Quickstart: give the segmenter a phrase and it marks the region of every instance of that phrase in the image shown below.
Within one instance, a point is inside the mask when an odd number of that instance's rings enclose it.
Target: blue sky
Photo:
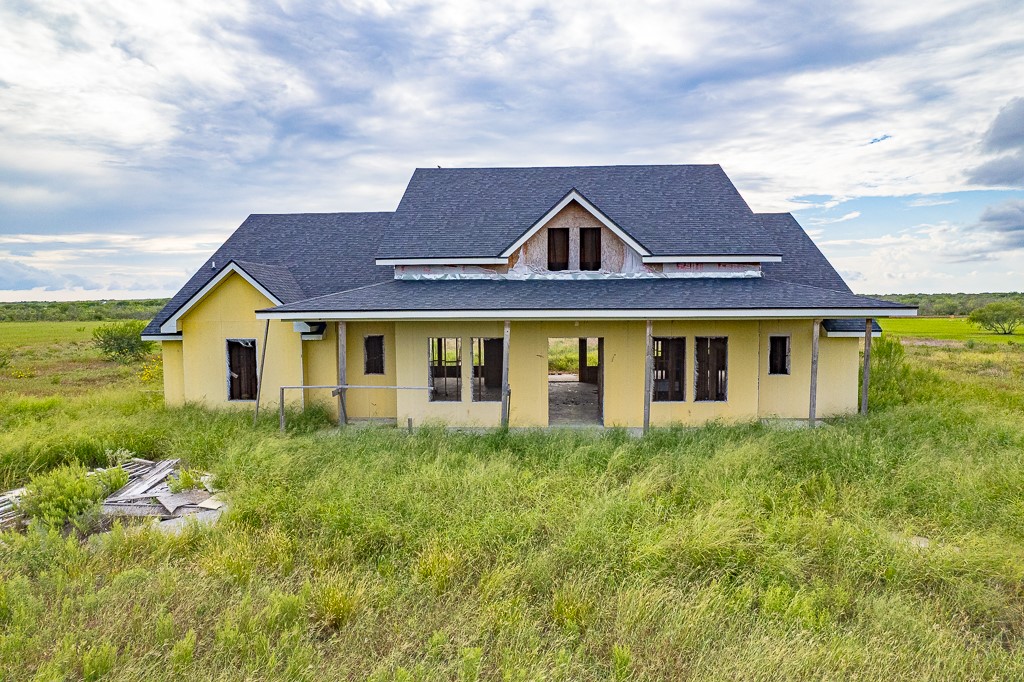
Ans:
[[[0,301],[162,296],[171,294],[250,212],[393,210],[414,167],[720,162],[755,211],[792,211],[858,293],[1024,290],[1024,3],[963,0],[899,3],[878,0],[802,3],[722,0],[681,3],[563,2],[265,2],[195,0],[73,3],[8,0],[0,5]]]

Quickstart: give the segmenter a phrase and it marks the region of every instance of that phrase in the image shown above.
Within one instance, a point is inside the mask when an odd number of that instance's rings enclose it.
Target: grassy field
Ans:
[[[84,540],[40,528],[0,536],[0,679],[379,680],[948,679],[1022,679],[1024,666],[1024,346],[907,347],[907,358],[879,343],[869,418],[838,420],[816,430],[788,430],[753,424],[658,430],[639,440],[621,432],[497,432],[480,435],[425,429],[412,434],[384,427],[325,430],[323,415],[292,416],[288,434],[278,434],[273,414],[253,428],[250,415],[167,408],[133,370],[109,379],[106,387],[79,394],[43,382],[27,393],[5,375],[0,394],[0,475],[7,486],[68,459],[103,464],[105,449],[124,447],[150,457],[179,457],[214,473],[229,495],[231,509],[218,525],[171,536],[129,527]],[[15,349],[22,367],[36,367],[24,354],[35,347],[42,374],[49,337]]]
[[[920,317],[918,318],[896,318],[880,320],[883,331],[905,337],[966,341],[971,340],[977,343],[1013,343],[1024,344],[1024,327],[1012,335],[1003,335],[985,331],[969,323],[965,317]]]
[[[0,322],[0,394],[16,394],[26,396],[75,395],[85,394],[117,384],[123,384],[141,372],[142,368],[126,366],[104,360],[92,344],[92,330],[104,323],[95,321],[66,322]],[[160,386],[154,383],[148,389],[157,390]],[[150,367],[149,374],[156,374],[156,367]]]

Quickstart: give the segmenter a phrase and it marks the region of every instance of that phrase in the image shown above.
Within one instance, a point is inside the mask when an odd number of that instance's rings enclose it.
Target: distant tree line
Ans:
[[[130,319],[151,320],[169,299],[142,299],[140,300],[113,300],[54,302],[34,302],[0,303],[0,321],[22,322],[27,321],[82,321],[125,320]]]
[[[1006,293],[981,293],[902,294],[868,295],[873,298],[914,305],[919,308],[919,316],[967,316],[977,309],[992,303],[1008,303],[1013,302],[1024,304],[1024,292],[1010,292]]]

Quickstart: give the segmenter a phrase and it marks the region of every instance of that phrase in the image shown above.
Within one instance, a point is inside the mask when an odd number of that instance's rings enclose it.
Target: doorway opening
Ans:
[[[603,373],[603,338],[549,338],[548,343],[548,376],[549,426],[602,425],[604,388]]]

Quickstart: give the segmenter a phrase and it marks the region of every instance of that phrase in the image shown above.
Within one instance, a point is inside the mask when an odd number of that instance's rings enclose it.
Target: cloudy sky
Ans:
[[[169,296],[249,213],[393,210],[414,167],[666,163],[721,163],[755,211],[792,210],[858,293],[1024,290],[1024,3],[971,0],[795,2],[724,0],[653,3],[611,2],[420,2],[363,0],[329,3],[180,0],[84,1],[0,0],[0,301]]]

